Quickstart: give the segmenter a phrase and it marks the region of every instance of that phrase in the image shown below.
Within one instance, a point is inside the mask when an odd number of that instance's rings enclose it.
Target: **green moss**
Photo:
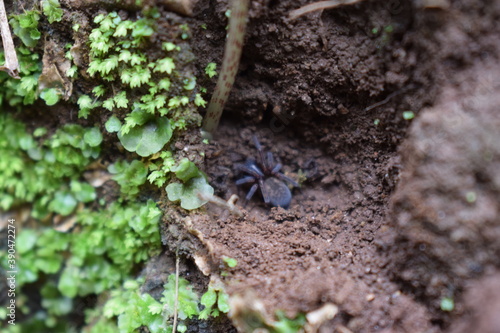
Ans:
[[[145,183],[148,171],[144,163],[138,160],[134,160],[131,162],[123,161],[119,161],[111,165],[108,169],[110,173],[114,174],[113,178],[120,186],[120,190],[124,198],[130,199],[134,199],[138,195],[139,191],[139,187]]]
[[[161,49],[167,53],[163,56],[152,55],[147,52],[151,42],[151,37],[157,29],[156,23],[157,13],[153,11],[135,21],[121,19],[116,12],[98,15],[94,20],[96,26],[89,35],[89,44],[91,57],[87,73],[99,82],[92,90],[91,94],[82,95],[77,99],[80,108],[79,117],[87,118],[93,112],[105,110],[112,114],[105,126],[109,133],[117,133],[118,138],[125,149],[142,157],[154,160],[148,163],[149,181],[160,187],[173,176],[169,174],[176,161],[170,151],[168,157],[162,151],[167,145],[173,135],[193,125],[199,125],[201,120],[196,108],[206,104],[202,97],[195,77],[188,71],[181,70],[190,58],[182,48],[171,41],[161,43]],[[171,184],[169,197],[176,198],[185,207],[200,207],[204,202],[195,195],[201,189],[208,194],[213,191],[204,178],[187,183],[185,179],[182,184]],[[131,185],[121,187],[126,198],[135,197],[143,180],[143,171],[140,178],[132,177]],[[121,174],[131,174],[124,169],[138,167],[138,163],[126,164],[115,164],[118,168],[111,171],[116,174],[115,179],[120,182]],[[108,91],[105,87],[110,85],[106,82],[113,82],[118,91]],[[181,35],[188,32],[187,26],[180,27]],[[157,161],[156,153],[162,154],[162,162]],[[127,109],[132,111],[124,114]]]
[[[196,78],[188,72],[179,71],[177,63],[185,64],[186,52],[172,42],[163,42],[160,47],[167,53],[162,57],[152,56],[147,52],[151,42],[151,37],[157,29],[156,23],[157,13],[153,12],[135,21],[121,19],[115,11],[105,15],[98,15],[94,21],[98,26],[89,34],[89,40],[91,59],[87,71],[89,75],[99,80],[113,82],[124,87],[119,93],[107,92],[101,90],[93,91],[94,97],[90,96],[85,97],[83,105],[79,102],[82,117],[87,117],[90,111],[101,106],[121,118],[122,113],[118,109],[129,108],[134,112],[146,114],[156,117],[163,117],[168,115],[173,129],[179,128],[183,129],[188,124],[199,124],[201,119],[196,110],[203,102],[196,85]],[[125,116],[124,129],[120,132],[125,135],[130,129],[143,123],[131,121],[135,118]]]
[[[28,105],[33,104],[38,97],[37,88],[38,90],[38,78],[41,73],[42,67],[39,55],[35,53],[33,53],[25,47],[18,47],[16,50],[18,54],[18,58],[20,67],[20,80],[12,78],[5,72],[0,72],[0,106],[8,106],[20,108],[21,105]],[[0,63],[4,63],[5,59],[4,52],[0,51]]]
[[[99,155],[102,137],[96,128],[85,128],[78,125],[65,125],[50,137],[44,140],[38,141],[26,131],[24,124],[5,114],[0,116],[0,153],[4,157],[0,161],[0,207],[5,210],[28,202],[33,204],[32,216],[43,219],[51,210],[66,215],[72,212],[78,202],[86,202],[90,195],[81,193],[83,187],[72,187],[68,184],[77,181],[85,167]],[[89,188],[83,189],[88,192]]]
[[[205,71],[205,72],[209,78],[211,78],[217,75],[216,68],[216,64],[214,63],[210,63],[206,66]]]
[[[60,6],[60,4],[58,0],[43,0],[43,5],[42,3],[43,11],[44,15],[46,16],[50,24],[51,23],[56,22],[60,22],[62,19],[63,12]]]
[[[206,319],[210,316],[215,317],[219,316],[221,312],[224,313],[229,313],[229,308],[228,299],[229,297],[222,288],[211,285],[209,285],[208,290],[202,296],[200,302],[205,308],[200,312],[199,317],[201,319]]]
[[[68,99],[77,104],[79,118],[91,118],[94,128],[67,123],[68,117],[62,114],[65,125],[55,129],[40,127],[30,132],[15,114],[0,114],[0,206],[4,211],[27,210],[34,219],[18,234],[18,268],[16,301],[22,320],[6,332],[75,332],[68,322],[75,311],[83,311],[80,302],[86,295],[98,295],[100,301],[94,310],[84,306],[88,321],[84,332],[133,332],[145,325],[151,333],[170,330],[175,291],[174,276],[170,277],[161,300],[139,292],[140,280],[134,280],[143,262],[161,250],[159,227],[161,213],[153,200],[139,201],[140,188],[148,181],[160,188],[174,178],[182,179],[181,189],[186,200],[197,198],[198,183],[203,181],[204,192],[213,191],[196,165],[188,160],[179,160],[171,150],[172,138],[190,126],[199,126],[201,120],[196,107],[205,104],[195,77],[184,67],[194,58],[182,42],[155,40],[157,14],[153,11],[136,20],[122,20],[115,12],[95,17],[95,27],[89,37],[90,63],[88,68],[78,68],[74,63],[65,74],[72,79],[86,71],[92,78],[86,82],[83,74],[74,84],[74,91],[85,91]],[[60,90],[49,88],[38,92],[38,79],[42,70],[41,57],[28,48],[36,47],[42,33],[38,30],[39,12],[29,11],[12,17],[11,23],[15,32],[27,47],[17,47],[22,80],[13,80],[0,71],[0,105],[11,111],[26,112],[20,107],[35,103],[40,97],[49,107],[60,102]],[[92,114],[99,115],[108,120],[104,126],[109,133],[118,133],[106,137],[108,144],[120,140],[125,149],[136,154],[136,159],[115,162],[109,169],[120,188],[121,196],[118,201],[111,202],[99,195],[94,187],[85,181],[89,167],[99,165],[103,136]],[[200,315],[200,300],[187,281],[181,278],[179,294],[179,331],[186,329],[185,320]],[[64,26],[63,13],[58,0],[43,0],[42,9],[49,23],[59,22]],[[179,40],[189,32],[187,26],[180,29]],[[5,251],[0,249],[2,267],[6,267]],[[149,51],[155,44],[164,54]],[[66,59],[74,60],[67,44]],[[74,31],[78,31],[78,23],[72,22]],[[23,294],[30,283],[30,295]],[[32,290],[38,290],[40,295],[33,295]],[[4,60],[0,52],[0,63]]]
[[[38,41],[41,37],[41,33],[38,29],[38,22],[40,18],[39,12],[35,10],[31,10],[18,15],[12,15],[9,22],[13,29],[14,34],[18,36],[26,46],[31,48],[37,45]]]

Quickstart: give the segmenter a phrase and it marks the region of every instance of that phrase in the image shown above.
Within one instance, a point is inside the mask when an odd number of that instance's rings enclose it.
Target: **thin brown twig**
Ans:
[[[297,9],[290,12],[289,17],[290,20],[294,20],[301,16],[315,11],[333,8],[343,5],[348,5],[363,1],[365,0],[330,0],[328,1],[321,1],[310,4]]]
[[[175,287],[175,294],[174,307],[174,311],[173,326],[172,333],[176,333],[177,322],[178,312],[178,303],[179,283],[179,258],[177,252],[176,255],[176,268]]]
[[[231,7],[231,15],[229,21],[229,29],[224,52],[221,71],[219,75],[215,89],[207,109],[207,112],[204,118],[202,128],[202,136],[210,140],[218,126],[225,104],[228,98],[236,76],[244,42],[245,31],[248,17],[249,4],[249,0],[232,0]]]
[[[228,201],[223,200],[223,199],[216,196],[212,195],[209,196],[202,193],[198,193],[198,197],[203,201],[207,201],[218,206],[226,209],[231,213],[236,216],[241,217],[244,215],[243,213],[235,204],[238,199],[238,196],[234,194],[230,197]]]
[[[20,79],[19,74],[19,64],[13,41],[8,22],[5,8],[4,1],[0,0],[0,28],[5,57],[5,65],[0,66],[0,70],[7,72],[12,78]]]
[[[398,90],[390,94],[383,100],[373,104],[365,108],[364,111],[369,111],[387,103],[393,98],[398,95],[409,90],[414,88],[414,86],[415,85],[411,84]]]

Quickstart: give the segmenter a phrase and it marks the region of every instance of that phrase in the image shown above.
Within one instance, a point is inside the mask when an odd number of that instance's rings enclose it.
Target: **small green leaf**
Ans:
[[[104,60],[103,61],[101,67],[102,65],[102,68],[100,72],[103,74],[108,74],[113,70],[118,67],[118,56],[114,55],[113,55],[108,58]]]
[[[49,106],[55,105],[59,100],[59,94],[57,90],[58,89],[52,88],[48,89],[46,89],[41,92],[40,96],[46,103]]]
[[[89,146],[94,147],[99,146],[102,141],[102,135],[99,129],[95,127],[88,130],[86,131],[84,135],[84,142],[88,144]]]
[[[71,66],[68,70],[67,68],[66,75],[67,77],[71,78],[75,77],[78,71],[78,67],[73,65],[74,66]]]
[[[48,21],[52,24],[54,22],[59,22],[62,20],[63,12],[61,8],[60,9],[60,4],[58,0],[43,0],[43,12],[45,16],[47,16]]]
[[[162,89],[166,91],[168,91],[170,87],[171,83],[169,79],[168,78],[164,78],[158,82],[158,88]]]
[[[130,64],[131,66],[138,65],[144,62],[146,62],[147,59],[146,58],[143,54],[139,54],[135,53],[131,55],[130,60]]]
[[[206,107],[207,101],[204,100],[198,92],[195,96],[195,99],[194,104],[199,107],[199,106],[204,107]]]
[[[231,268],[233,268],[237,266],[237,260],[233,258],[228,257],[224,257],[223,260],[226,265]]]
[[[115,31],[113,35],[115,37],[125,37],[127,34],[129,29],[133,27],[133,23],[130,21],[121,21],[117,26]]]
[[[122,91],[115,95],[114,99],[117,108],[125,108],[128,106],[128,102],[129,102],[126,96],[126,92],[124,91]]]
[[[123,50],[119,55],[119,61],[126,62],[127,64],[131,58],[131,52],[128,50]]]
[[[202,296],[200,302],[203,305],[207,308],[211,308],[216,302],[217,298],[217,294],[215,290],[214,289],[209,287],[207,291]]]
[[[195,77],[191,77],[184,80],[184,84],[183,88],[186,90],[190,91],[194,89],[196,85],[196,79]]]
[[[124,148],[129,151],[134,152],[143,157],[151,155],[160,151],[163,147],[170,139],[172,135],[172,129],[169,120],[165,118],[157,118],[141,126],[137,126],[130,129],[128,133],[123,134],[123,130],[119,132],[118,136]]]
[[[166,188],[167,193],[169,201],[181,201],[181,207],[185,209],[190,210],[198,208],[208,202],[197,197],[200,192],[206,196],[212,196],[214,191],[212,187],[206,181],[205,177],[201,176],[202,177],[193,178],[185,184],[175,183],[169,184]]]
[[[174,43],[170,42],[164,42],[162,45],[162,49],[168,52],[173,50],[175,49],[179,50],[180,48],[175,45]]]
[[[87,95],[81,95],[78,100],[77,103],[81,109],[83,109],[88,108],[88,109],[92,108],[92,99]]]
[[[414,112],[410,111],[404,111],[403,114],[403,119],[408,120],[410,120],[414,118],[415,116]]]
[[[49,209],[55,212],[64,216],[71,214],[76,207],[77,201],[71,193],[64,191],[58,191],[55,195],[53,200],[49,204]]]
[[[115,115],[111,116],[105,124],[105,126],[106,130],[110,133],[118,132],[121,128],[122,124],[120,120],[115,116],[113,116]]]
[[[24,254],[31,250],[35,245],[38,238],[38,235],[36,231],[32,229],[25,228],[18,234],[18,238],[16,244],[16,248],[19,254]]]
[[[159,314],[161,313],[163,308],[161,304],[157,302],[155,302],[155,303],[148,306],[148,311],[152,314]]]
[[[73,180],[70,185],[71,191],[74,195],[77,200],[85,203],[90,202],[96,199],[96,195],[95,190],[90,184],[76,181]]]
[[[205,69],[205,73],[211,78],[216,75],[217,75],[216,68],[216,64],[212,62],[207,65]]]
[[[32,90],[36,87],[38,86],[38,79],[34,76],[24,76],[26,77],[22,77],[20,81],[20,86],[23,90],[27,91],[31,91]]]
[[[33,136],[36,137],[40,137],[46,134],[47,134],[47,129],[43,127],[40,127],[34,130],[36,131],[33,132]]]
[[[230,309],[229,302],[229,298],[228,294],[224,293],[225,292],[220,291],[218,297],[217,305],[219,310],[224,313],[228,313]]]
[[[175,172],[177,178],[178,178],[184,182],[185,182],[191,179],[191,178],[203,176],[202,175],[200,171],[194,163],[190,161],[186,158],[184,158],[179,164],[178,166],[172,168],[171,171]]]
[[[78,268],[71,266],[65,268],[59,279],[58,288],[64,296],[68,297],[73,298],[77,295],[78,291],[78,287],[80,280],[79,276],[80,274]]]
[[[103,85],[99,85],[92,89],[93,94],[97,97],[101,97],[106,93],[106,89],[105,88]]]
[[[112,111],[115,105],[114,99],[112,98],[110,98],[104,101],[102,106],[109,111]]]
[[[175,69],[175,65],[172,58],[164,58],[157,61],[154,70],[154,72],[161,72],[169,74],[171,74],[173,69]]]
[[[453,299],[448,297],[445,297],[441,299],[440,307],[442,311],[444,311],[449,312],[454,310],[454,303]]]

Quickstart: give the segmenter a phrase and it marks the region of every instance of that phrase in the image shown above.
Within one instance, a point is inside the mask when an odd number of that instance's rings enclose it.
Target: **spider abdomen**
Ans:
[[[276,207],[281,207],[286,209],[290,204],[292,197],[291,191],[286,184],[282,181],[273,177],[265,179],[264,184],[265,190],[268,197],[269,204]]]

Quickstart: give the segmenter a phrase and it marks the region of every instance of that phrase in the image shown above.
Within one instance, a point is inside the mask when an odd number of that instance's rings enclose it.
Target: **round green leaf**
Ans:
[[[229,295],[223,292],[219,292],[217,305],[219,310],[224,313],[228,313],[230,309],[229,304]]]
[[[201,174],[199,170],[195,164],[187,159],[188,158],[184,158],[179,164],[179,165],[170,169],[174,172],[175,172],[177,178],[178,178],[184,182],[185,182],[193,178],[201,176]]]
[[[207,182],[205,178],[202,176],[200,177],[193,178],[184,184],[176,183],[169,184],[166,188],[167,193],[169,201],[174,201],[181,200],[181,207],[185,209],[190,210],[198,208],[205,204],[208,201],[202,200],[198,197],[198,193],[202,193],[206,196],[213,196],[214,190]]]
[[[54,198],[49,205],[49,209],[61,215],[66,216],[70,214],[76,207],[77,201],[71,193],[65,192],[57,192]]]
[[[105,126],[106,130],[110,133],[118,132],[121,128],[122,124],[120,120],[115,116],[113,116],[115,115],[111,116],[105,124]]]
[[[35,230],[26,228],[18,234],[18,240],[16,244],[18,253],[22,254],[26,253],[33,248],[37,240],[38,236],[37,232]]]
[[[211,288],[209,288],[206,293],[205,293],[202,295],[200,303],[206,307],[210,308],[215,304],[217,299],[217,295],[215,290]]]
[[[95,127],[88,130],[86,131],[84,135],[84,140],[89,146],[94,147],[98,146],[102,141],[102,135],[99,129]]]
[[[51,89],[46,89],[41,92],[40,96],[44,101],[45,99],[46,104],[49,106],[55,105],[59,100],[59,95],[58,91],[54,88],[49,88]]]
[[[141,126],[137,126],[133,128],[126,134],[118,133],[118,136],[124,148],[129,151],[134,152],[143,157],[151,155],[160,151],[163,147],[170,139],[172,135],[172,131],[169,120],[165,118],[157,118]]]

